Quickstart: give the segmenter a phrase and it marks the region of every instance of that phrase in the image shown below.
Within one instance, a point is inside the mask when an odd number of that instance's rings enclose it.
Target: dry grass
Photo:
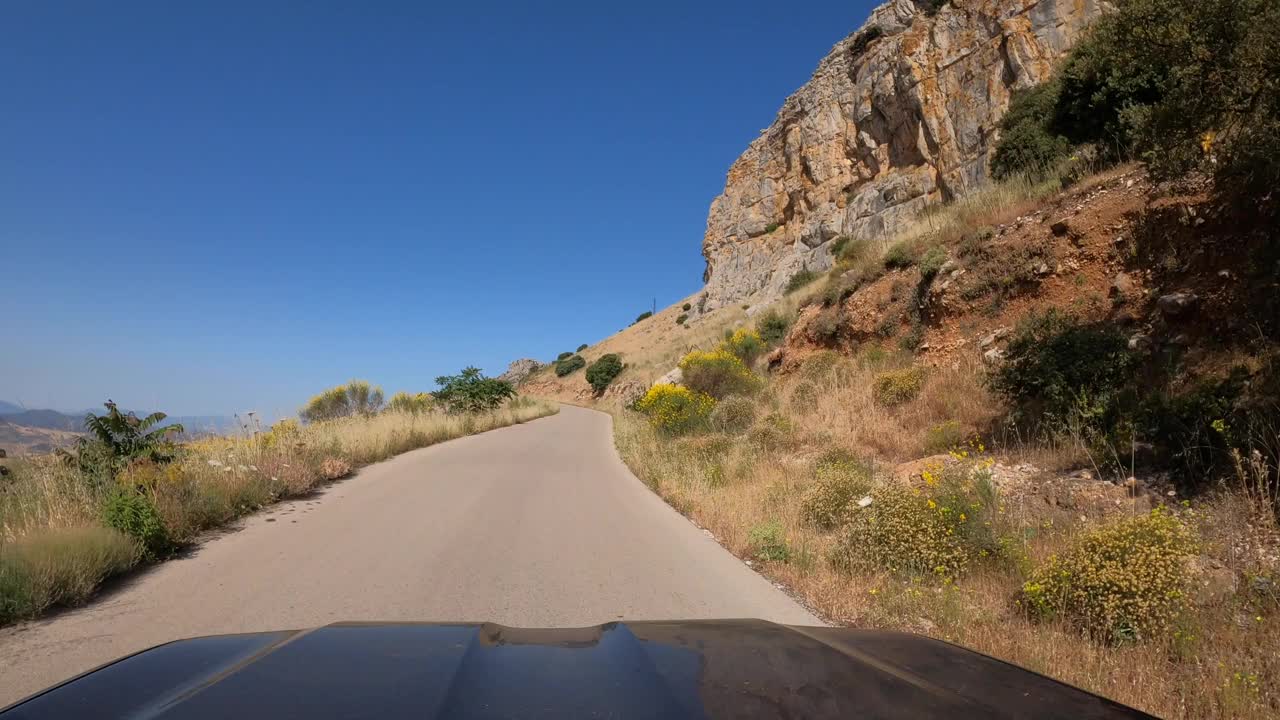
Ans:
[[[910,368],[916,359],[893,344],[863,344],[854,355],[812,348],[792,337],[782,374],[753,396],[755,423],[751,429],[674,438],[655,432],[642,415],[614,407],[616,444],[625,462],[665,500],[709,530],[737,556],[759,561],[760,528],[778,528],[787,546],[758,566],[826,618],[841,624],[925,633],[984,652],[1161,716],[1172,718],[1264,718],[1280,716],[1280,534],[1266,480],[1270,471],[1241,458],[1238,482],[1211,497],[1172,508],[1199,536],[1199,558],[1214,592],[1194,598],[1171,631],[1152,640],[1116,645],[1100,643],[1061,621],[1032,621],[1015,603],[1032,571],[1053,556],[1062,554],[1089,530],[1124,517],[1123,505],[1105,517],[1082,511],[1056,511],[1024,486],[1011,491],[1000,522],[1012,544],[1003,563],[987,563],[951,581],[856,567],[844,572],[830,561],[840,533],[804,522],[803,501],[815,483],[815,461],[836,449],[868,458],[883,478],[893,465],[936,453],[948,442],[978,435],[997,447],[1005,464],[1031,463],[1046,472],[1095,467],[1088,447],[1077,438],[1023,438],[997,424],[1003,410],[983,382],[984,370],[974,352],[954,352],[928,370],[918,396],[890,408],[874,401],[876,374]],[[833,270],[829,287],[816,284],[784,300],[783,312],[793,317],[798,307],[829,292],[835,283],[861,285],[883,273],[885,252],[900,243],[913,258],[932,245],[951,245],[1041,209],[1059,183],[1015,179],[927,213],[906,232],[853,247]],[[694,344],[644,350],[663,373]],[[748,323],[741,315],[718,318],[701,349],[715,343],[726,329]],[[1106,183],[1134,170],[1123,166],[1083,181],[1075,191]]]
[[[203,531],[224,524],[282,498],[304,494],[323,483],[349,474],[354,468],[444,441],[530,420],[557,412],[556,405],[520,398],[499,411],[469,415],[429,413],[385,412],[369,418],[356,417],[242,437],[211,438],[184,445],[176,461],[166,466],[135,465],[116,479],[119,488],[142,488],[163,522],[168,539],[178,546],[192,541]],[[136,541],[102,525],[102,504],[118,487],[95,484],[64,463],[48,456],[15,461],[0,490],[0,622],[34,616],[51,605],[83,603],[104,578],[131,568],[142,558]]]

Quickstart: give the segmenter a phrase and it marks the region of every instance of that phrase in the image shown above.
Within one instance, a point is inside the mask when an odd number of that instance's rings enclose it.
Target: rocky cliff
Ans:
[[[729,169],[725,190],[711,205],[703,247],[707,264],[704,309],[775,296],[799,269],[823,270],[831,265],[830,241],[843,235],[865,240],[899,228],[926,205],[960,196],[984,181],[998,122],[1013,92],[1045,80],[1055,63],[1106,4],[1101,0],[950,0],[933,14],[926,12],[927,1],[891,0],[873,11],[863,28],[838,43],[822,61],[810,81],[787,99],[774,121]]]

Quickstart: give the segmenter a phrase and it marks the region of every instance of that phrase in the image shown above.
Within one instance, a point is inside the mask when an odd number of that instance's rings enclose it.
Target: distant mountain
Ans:
[[[84,417],[87,412],[102,413],[103,408],[97,408],[78,413],[67,413],[47,409],[29,410],[8,402],[0,401],[0,415],[6,423],[16,426],[72,432],[84,432]],[[161,427],[181,423],[187,435],[223,434],[240,428],[234,417],[217,415],[194,415],[192,416],[169,416],[162,422]],[[140,417],[145,417],[149,412],[133,411]]]
[[[58,430],[16,425],[7,421],[8,416],[0,417],[0,448],[4,449],[8,455],[13,457],[49,453],[58,448],[69,447],[74,444],[79,434]]]

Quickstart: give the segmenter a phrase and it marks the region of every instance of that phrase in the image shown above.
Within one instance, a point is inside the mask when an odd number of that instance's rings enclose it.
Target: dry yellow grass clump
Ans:
[[[10,462],[11,472],[0,489],[0,623],[36,615],[51,605],[83,603],[106,577],[127,570],[145,556],[155,557],[195,539],[201,532],[233,520],[281,498],[305,494],[318,485],[350,474],[354,469],[417,448],[554,414],[558,407],[543,401],[516,399],[497,411],[452,415],[439,412],[386,411],[372,416],[356,416],[302,426],[291,420],[282,421],[267,432],[245,437],[217,437],[184,444],[171,463],[134,462],[112,480],[92,480],[61,459],[49,455]],[[122,507],[132,536],[106,526],[106,508],[113,502]]]

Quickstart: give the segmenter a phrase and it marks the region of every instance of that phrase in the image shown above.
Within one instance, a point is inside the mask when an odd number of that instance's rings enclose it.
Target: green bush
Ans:
[[[632,324],[637,324],[644,320],[652,317],[653,313],[650,311],[646,311],[637,316],[637,317]]]
[[[915,264],[916,260],[913,249],[906,242],[901,242],[894,245],[887,250],[883,259],[883,264],[886,269],[905,269]]]
[[[585,377],[597,396],[602,394],[609,385],[625,367],[619,356],[611,353],[602,356],[586,368]]]
[[[840,258],[853,240],[852,236],[842,235],[833,240],[830,247],[830,252],[834,258]]]
[[[769,521],[752,527],[749,533],[749,544],[756,559],[767,562],[788,562],[791,557],[791,551],[786,540],[785,531],[781,523],[777,521]]]
[[[0,540],[0,625],[16,620],[34,617],[46,608],[56,605],[73,606],[82,603],[90,597],[104,579],[133,567],[139,559],[140,549],[136,540],[113,529],[95,526],[44,530],[15,541]]]
[[[121,489],[109,496],[103,506],[103,524],[136,539],[146,556],[153,559],[161,556],[167,552],[170,546],[167,531],[155,506],[147,496],[137,491]]]
[[[730,433],[738,433],[746,431],[755,422],[755,405],[749,398],[738,396],[732,396],[721,400],[710,414],[710,423],[713,428],[721,432]]]
[[[946,250],[939,246],[931,246],[924,254],[921,258],[919,264],[919,270],[923,279],[930,281],[933,279],[946,263],[948,259]]]
[[[1105,433],[1113,430],[1133,403],[1135,358],[1128,348],[1126,339],[1109,327],[1078,324],[1060,313],[1051,311],[1029,318],[1021,324],[1007,346],[1004,361],[989,377],[990,387],[1015,407],[1015,418],[1031,422],[1079,423]]]
[[[333,387],[311,398],[299,413],[300,417],[306,422],[317,422],[355,415],[369,416],[377,413],[382,409],[384,398],[382,388],[361,380],[353,380],[345,385]]]
[[[771,309],[762,314],[756,322],[756,329],[762,340],[769,345],[774,345],[781,342],[785,339],[789,323],[787,319],[777,311]]]
[[[777,223],[769,223],[765,228],[765,233],[770,234],[774,232],[779,229],[780,225]]]
[[[589,347],[587,343],[582,343],[584,344],[580,344],[576,349],[576,352],[580,353],[581,352]]]
[[[1071,142],[1058,132],[1054,124],[1055,111],[1060,91],[1059,83],[1051,81],[1013,94],[1007,112],[1000,121],[1001,136],[996,145],[991,161],[992,175],[999,180],[1021,173],[1044,173],[1071,152]]]
[[[839,450],[825,455],[814,464],[814,480],[802,497],[800,511],[802,520],[809,525],[823,531],[830,531],[838,528],[848,521],[856,502],[868,494],[872,483],[872,468],[868,463]]]
[[[477,367],[466,367],[458,375],[437,377],[435,381],[441,388],[432,394],[449,412],[456,413],[493,411],[516,396],[516,391],[508,382],[485,377]]]
[[[570,357],[575,354],[570,351],[560,352],[556,359],[557,363],[558,362]]]
[[[710,352],[698,351],[691,352],[682,358],[678,365],[682,372],[682,383],[692,390],[719,399],[732,395],[748,395],[759,387],[760,381],[737,356],[722,348]]]
[[[974,438],[974,433],[967,431],[957,421],[949,420],[934,426],[926,431],[924,446],[926,452],[932,454],[946,453],[954,449],[961,447]]]
[[[688,318],[688,314],[682,313],[677,317],[675,321],[677,325],[684,325]]]
[[[919,322],[913,322],[909,331],[900,338],[899,345],[903,350],[913,353],[918,350],[923,343],[925,331],[924,325]]]
[[[765,344],[759,333],[754,330],[746,328],[740,328],[731,332],[726,331],[726,337],[719,347],[731,353],[748,365],[754,362],[765,349]]]
[[[888,371],[877,374],[873,381],[872,391],[875,402],[883,406],[894,406],[902,404],[917,397],[923,386],[925,372],[923,368],[917,367],[913,367],[902,370]]]
[[[586,366],[586,360],[579,355],[573,354],[554,362],[554,368],[555,374],[559,377],[564,377]]]
[[[790,294],[810,284],[819,278],[820,274],[814,271],[805,268],[798,271],[790,277],[784,289],[784,294]]]
[[[682,306],[682,311],[687,312],[688,312],[692,309],[692,305],[691,304],[686,302]]]
[[[1184,610],[1188,586],[1187,561],[1195,548],[1194,538],[1187,526],[1168,512],[1158,508],[1149,515],[1121,520],[1085,535],[1061,556],[1056,556],[1034,571],[1022,588],[1019,604],[1032,616],[1041,619],[1060,618],[1102,642],[1119,642],[1154,638],[1167,629]]]

